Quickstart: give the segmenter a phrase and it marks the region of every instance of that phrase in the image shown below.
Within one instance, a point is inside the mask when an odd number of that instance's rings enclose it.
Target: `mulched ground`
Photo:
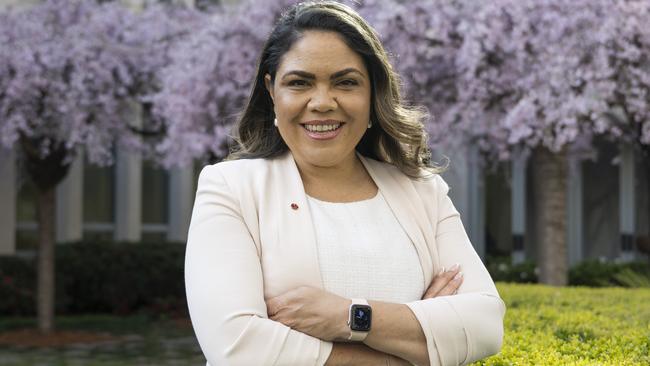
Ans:
[[[79,331],[55,331],[49,334],[42,334],[36,329],[21,329],[0,333],[0,346],[39,347],[58,347],[76,344],[95,344],[120,340],[124,337],[110,335],[106,333]]]
[[[123,341],[131,338],[134,336],[126,336],[114,335],[104,332],[79,331],[73,330],[56,330],[49,334],[41,334],[36,328],[28,328],[24,329],[0,332],[0,346],[21,347],[59,347],[78,344],[99,344],[108,342]],[[191,329],[191,321],[187,318],[170,319],[171,324],[179,329]]]

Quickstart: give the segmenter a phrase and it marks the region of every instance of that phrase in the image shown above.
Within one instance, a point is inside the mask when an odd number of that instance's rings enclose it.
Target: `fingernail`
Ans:
[[[453,279],[454,280],[458,280],[462,278],[463,276],[463,272],[458,272],[460,273],[457,273]]]
[[[459,264],[457,263],[453,265],[449,270],[449,272],[451,272],[455,271],[459,268]]]

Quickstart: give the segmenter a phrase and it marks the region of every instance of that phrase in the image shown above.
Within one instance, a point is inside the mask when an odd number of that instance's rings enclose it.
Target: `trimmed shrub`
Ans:
[[[34,313],[36,301],[35,297],[36,285],[36,279],[35,264],[32,260],[11,256],[0,256],[0,314],[14,316],[26,316]]]
[[[574,286],[605,287],[625,287],[629,288],[650,287],[650,264],[646,262],[639,262],[619,263],[594,260],[586,260],[572,267],[569,272],[569,285]],[[496,282],[527,283],[538,283],[538,274],[535,262],[528,260],[514,266],[510,256],[487,256],[486,266],[492,278]]]
[[[617,263],[593,260],[587,260],[573,267],[569,273],[569,281],[570,285],[597,287],[622,286],[620,287],[650,287],[650,264],[643,262]]]
[[[522,263],[513,265],[512,260],[510,256],[488,256],[486,263],[486,267],[491,276],[493,281],[523,283],[538,283],[538,275],[537,277],[535,262],[527,260]]]
[[[75,243],[56,245],[56,314],[74,314],[102,312],[124,315],[140,311],[169,314],[181,316],[187,314],[183,272],[185,243]],[[3,315],[35,315],[34,293],[36,289],[35,261],[13,257],[2,257],[0,261],[0,279],[6,278],[0,286],[0,295],[3,299],[0,306]]]

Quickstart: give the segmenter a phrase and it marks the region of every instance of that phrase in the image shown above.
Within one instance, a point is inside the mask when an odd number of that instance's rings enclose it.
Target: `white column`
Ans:
[[[16,200],[17,196],[16,185],[16,174],[15,153],[13,150],[0,147],[0,202],[2,202],[2,209],[0,209],[0,255],[11,255],[15,254],[16,248]]]
[[[149,0],[121,0],[121,3],[131,9],[135,11],[141,11],[145,6],[148,1]]]
[[[83,217],[83,172],[84,160],[83,151],[79,148],[76,158],[72,163],[66,176],[62,182],[56,187],[56,243],[78,241],[82,239]]]
[[[634,148],[628,144],[621,144],[621,154],[619,175],[620,219],[621,249],[620,260],[625,261],[630,261],[635,259],[635,242],[634,244],[636,230],[635,181],[635,163]]]
[[[141,239],[142,227],[142,198],[141,194],[142,184],[142,159],[141,154],[132,151],[128,151],[120,146],[116,146],[115,184],[115,226],[114,237],[116,241],[138,241]],[[140,105],[136,103],[129,103],[125,108],[127,111],[125,118],[129,118],[130,123],[137,128],[142,128],[142,109]]]
[[[169,176],[169,190],[168,194],[169,204],[169,213],[167,241],[186,242],[193,204],[193,165],[189,163],[187,167],[171,169]]]
[[[567,239],[568,245],[569,267],[581,262],[584,258],[583,239],[583,185],[582,160],[578,157],[573,156],[568,158],[568,178],[567,183],[568,187],[567,198]]]
[[[467,153],[465,149],[454,150],[450,149],[444,155],[434,155],[433,160],[439,163],[444,163],[445,157],[449,157],[449,168],[441,174],[447,184],[449,185],[450,189],[448,194],[453,204],[460,214],[463,224],[467,227],[469,218],[469,214],[468,181],[468,161]]]
[[[472,145],[468,152],[468,173],[469,183],[468,187],[469,207],[469,220],[468,224],[469,228],[469,236],[477,253],[481,259],[485,260],[486,251],[485,244],[485,185],[480,153],[476,147]]]
[[[528,158],[527,154],[517,154],[513,159],[511,163],[512,171],[512,198],[511,217],[513,242],[512,263],[517,264],[521,263],[526,259],[525,252],[524,241],[526,229],[526,171]]]
[[[0,0],[0,11],[3,11],[10,7],[14,9],[16,9],[20,10],[24,8],[30,7],[34,5],[39,3],[39,0]]]

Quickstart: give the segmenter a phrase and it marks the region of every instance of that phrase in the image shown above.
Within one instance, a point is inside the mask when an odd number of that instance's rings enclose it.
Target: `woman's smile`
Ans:
[[[335,138],[338,136],[345,124],[344,122],[333,120],[325,120],[321,121],[315,120],[317,121],[311,121],[301,124],[305,131],[306,135],[312,139],[317,140],[330,140]]]

